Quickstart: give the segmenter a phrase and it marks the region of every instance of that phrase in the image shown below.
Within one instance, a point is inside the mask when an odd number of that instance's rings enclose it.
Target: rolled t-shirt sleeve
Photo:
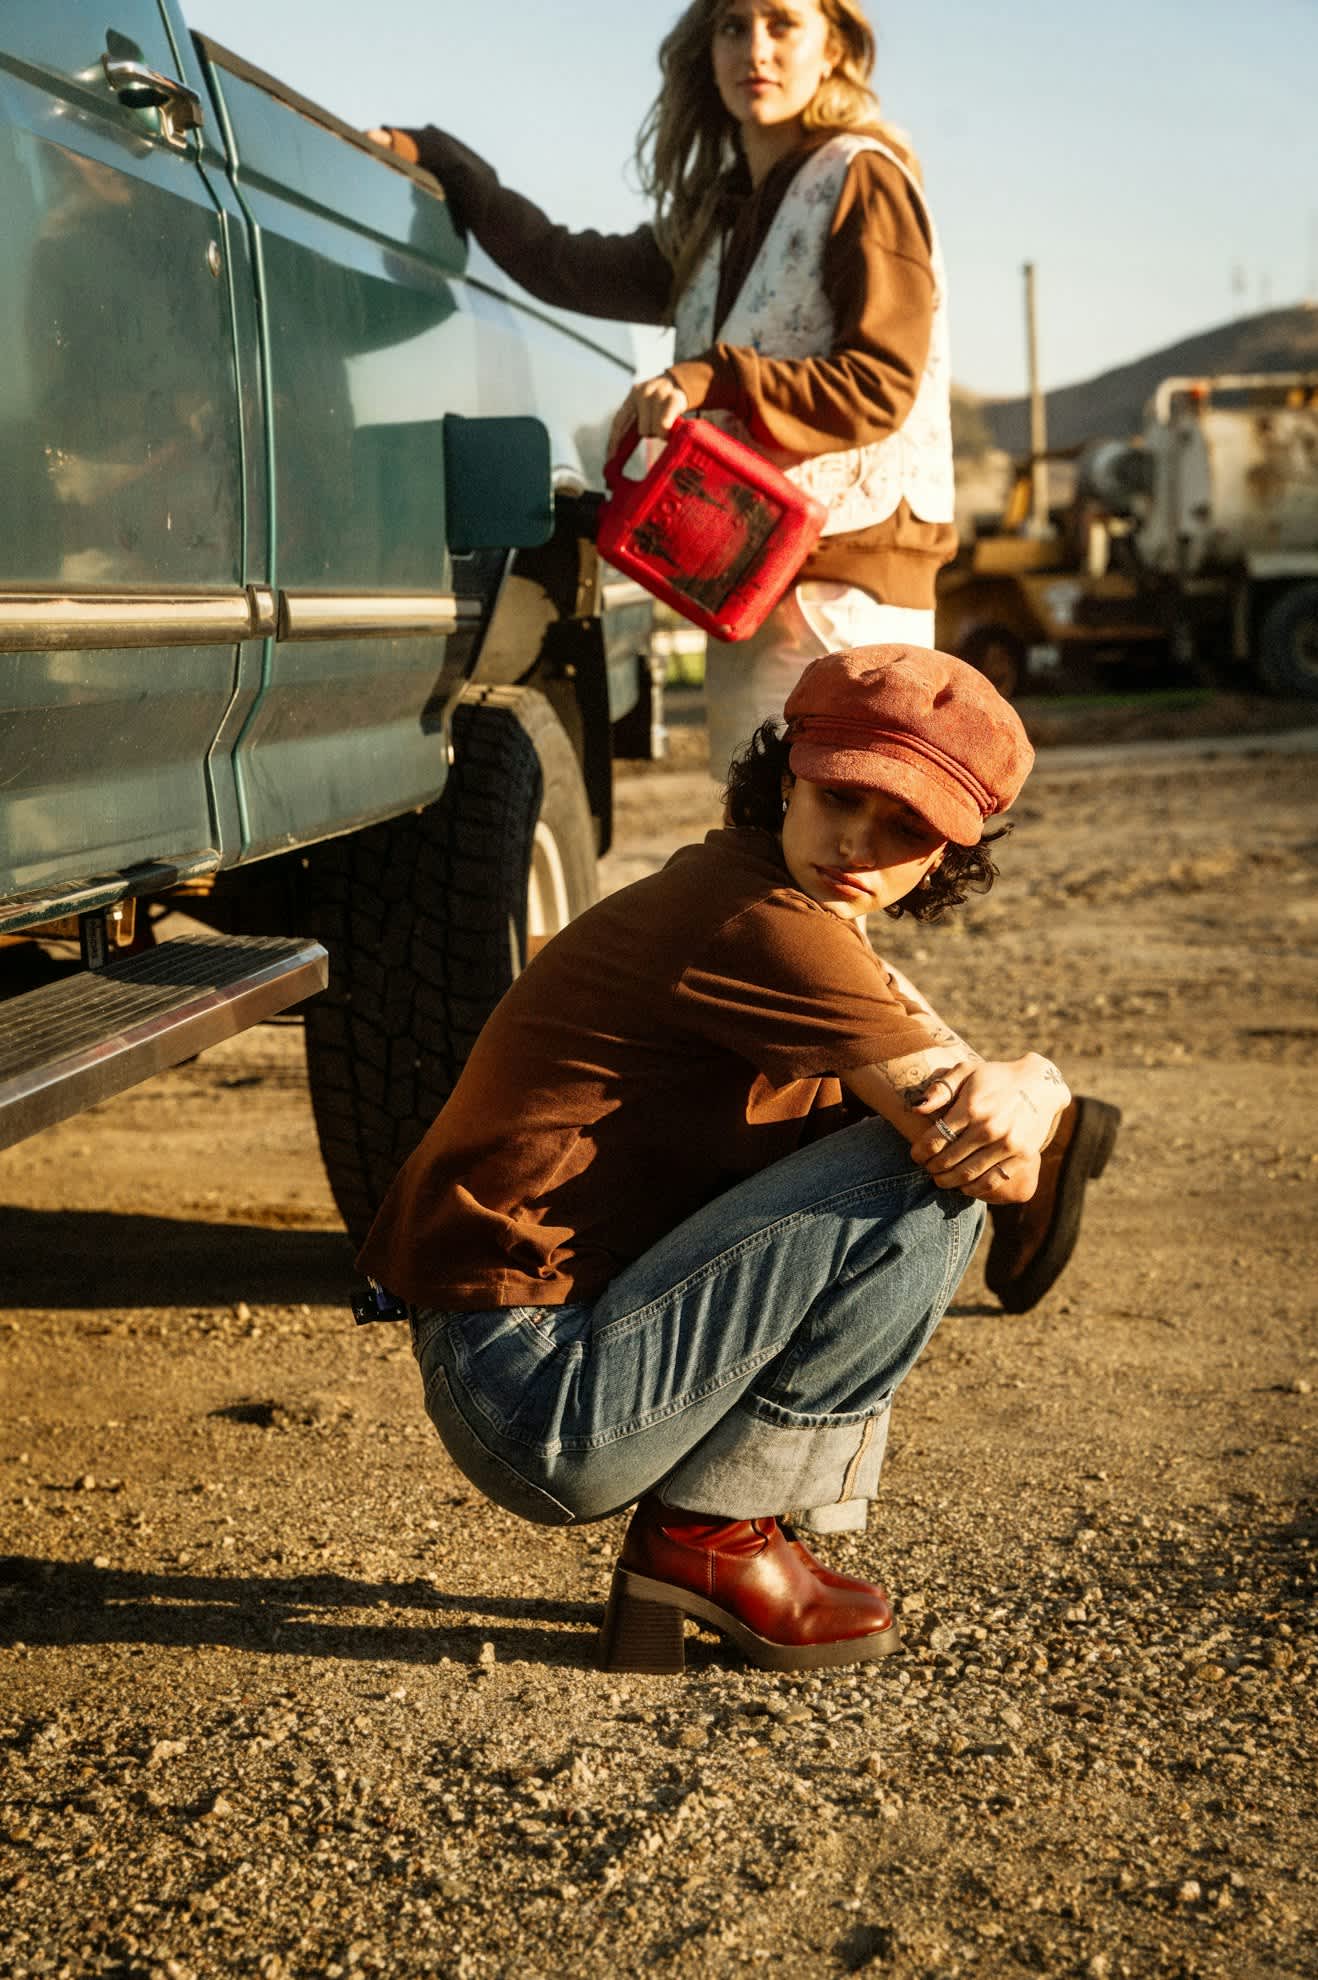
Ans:
[[[897,999],[875,955],[857,929],[801,895],[785,889],[733,916],[684,968],[675,988],[675,1009],[694,1034],[747,1060],[776,1087],[794,1080],[837,1074],[927,1049],[937,1043],[935,1027],[928,1019],[910,1014]]]

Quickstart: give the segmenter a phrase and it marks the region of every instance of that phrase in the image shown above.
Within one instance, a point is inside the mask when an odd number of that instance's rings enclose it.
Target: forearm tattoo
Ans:
[[[1051,1062],[1045,1062],[1039,1076],[1043,1084],[1065,1088],[1065,1083],[1057,1067]],[[1037,1116],[1041,1111],[1027,1091],[1022,1087],[1019,1091],[1019,1097],[1027,1106],[1031,1112]]]
[[[946,1076],[951,1067],[945,1060],[941,1065],[927,1057],[879,1063],[878,1069],[902,1097],[907,1108],[914,1108],[924,1100],[931,1087],[941,1080],[948,1087],[949,1103],[952,1090]],[[978,1060],[960,1040],[948,1033],[949,1040],[957,1045],[964,1056]]]

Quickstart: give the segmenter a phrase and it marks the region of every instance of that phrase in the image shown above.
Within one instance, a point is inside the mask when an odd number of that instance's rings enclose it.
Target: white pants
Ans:
[[[755,635],[741,642],[706,641],[705,697],[712,777],[722,786],[730,760],[764,719],[781,719],[784,703],[807,663],[820,655],[853,646],[900,642],[929,647],[934,643],[934,611],[885,605],[858,587],[815,581],[802,583],[789,592]]]

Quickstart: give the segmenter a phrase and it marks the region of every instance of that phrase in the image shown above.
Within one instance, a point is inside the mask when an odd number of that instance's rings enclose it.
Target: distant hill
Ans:
[[[1145,404],[1164,376],[1318,369],[1318,307],[1301,305],[1248,316],[1196,335],[1090,379],[1046,394],[1049,446],[1068,447],[1096,437],[1127,437],[1141,429]],[[990,443],[1018,456],[1029,451],[1029,411],[1027,398],[991,400],[963,394],[961,419],[967,436],[985,429]]]

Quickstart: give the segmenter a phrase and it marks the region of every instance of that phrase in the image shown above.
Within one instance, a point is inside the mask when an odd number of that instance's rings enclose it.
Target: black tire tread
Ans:
[[[438,803],[317,847],[308,860],[308,928],[330,952],[330,987],[306,1009],[308,1079],[322,1155],[336,1203],[354,1240],[362,1239],[390,1183],[448,1097],[483,1024],[513,979],[525,948],[527,874],[536,822],[551,809],[571,887],[573,913],[595,898],[594,830],[573,748],[550,706],[534,691],[485,689],[454,712],[454,763]]]

